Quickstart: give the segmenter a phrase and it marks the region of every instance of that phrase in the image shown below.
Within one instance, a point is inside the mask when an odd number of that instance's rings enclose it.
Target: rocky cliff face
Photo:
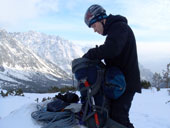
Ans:
[[[82,48],[76,45],[75,45],[67,40],[63,39],[58,36],[47,35],[45,34],[32,31],[28,31],[30,32],[20,33],[11,33],[11,35],[21,42],[26,46],[32,50],[38,55],[42,58],[51,62],[57,65],[63,70],[67,72],[69,74],[71,74],[71,61],[75,58],[77,58],[83,55],[83,53]]]
[[[0,83],[2,88],[15,88],[19,87],[23,89],[25,91],[30,91],[34,92],[39,91],[43,91],[47,90],[51,87],[54,86],[58,86],[60,87],[71,84],[71,78],[68,74],[55,64],[47,60],[43,59],[39,56],[31,49],[26,46],[16,38],[10,34],[3,30],[0,30]]]

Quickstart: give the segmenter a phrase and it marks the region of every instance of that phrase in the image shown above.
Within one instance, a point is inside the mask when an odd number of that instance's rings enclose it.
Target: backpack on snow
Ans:
[[[66,94],[62,94],[60,93],[54,97],[52,101],[40,105],[39,103],[37,106],[37,110],[31,113],[31,117],[37,121],[42,123],[42,127],[40,128],[72,128],[77,125],[77,121],[76,114],[77,113],[81,110],[81,104],[77,103],[79,100],[79,96],[73,93],[67,92]]]
[[[82,119],[85,124],[88,128],[102,128],[109,124],[106,122],[110,121],[108,114],[107,100],[105,99],[116,99],[120,97],[124,92],[126,87],[126,84],[124,76],[121,71],[117,68],[116,67],[112,67],[107,69],[105,69],[105,65],[100,61],[96,61],[90,60],[86,58],[79,58],[72,61],[72,72],[73,72],[78,83],[78,88],[80,92],[81,96],[81,102],[83,105],[82,112],[83,110],[83,117]],[[108,125],[107,128],[109,128]]]

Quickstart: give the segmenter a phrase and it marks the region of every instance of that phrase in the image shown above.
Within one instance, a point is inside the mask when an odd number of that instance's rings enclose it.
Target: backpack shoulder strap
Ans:
[[[83,87],[80,89],[79,87],[79,91],[84,91],[89,89],[90,88],[91,88],[91,92],[90,92],[89,96],[93,96],[98,92],[101,87],[101,84],[104,78],[104,70],[100,69],[101,70],[97,70],[97,78],[95,83],[89,87]],[[84,85],[84,81],[87,79],[85,78],[81,80],[78,82],[78,88],[80,83],[81,85],[83,83]]]

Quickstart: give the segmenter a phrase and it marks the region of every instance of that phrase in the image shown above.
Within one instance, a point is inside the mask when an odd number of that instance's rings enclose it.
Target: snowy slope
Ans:
[[[168,95],[168,93],[167,89],[162,89],[158,92],[154,89],[151,90],[142,90],[143,94],[136,94],[133,101],[132,106],[130,113],[130,118],[136,128],[170,128],[170,102],[166,102],[170,100],[170,95]],[[30,115],[31,113],[32,112],[36,110],[36,104],[35,99],[37,98],[41,99],[44,97],[48,97],[48,96],[52,97],[56,95],[57,94],[35,94],[25,93],[25,97],[11,96],[4,98],[0,97],[0,107],[1,105],[0,114],[0,128],[40,128],[40,125],[32,119]]]
[[[133,103],[130,113],[130,117],[132,121],[133,122],[134,122],[136,128],[170,128],[170,102],[167,101],[170,101],[170,95],[168,95],[168,93],[166,89],[162,89],[161,91],[157,92],[156,89],[152,89],[154,90],[142,90],[142,94],[136,94]]]
[[[23,33],[11,33],[11,35],[28,47],[31,49],[37,54],[43,58],[57,65],[62,69],[68,73],[70,74],[71,72],[71,61],[76,58],[81,57],[83,54],[81,47],[75,45],[67,40],[64,39],[58,36],[46,35],[47,34],[31,31]]]
[[[6,89],[17,87],[21,88],[25,91],[34,92],[39,92],[39,91],[43,92],[52,86],[64,86],[67,84],[71,83],[71,78],[69,75],[56,65],[48,61],[43,59],[36,54],[34,52],[19,41],[10,34],[4,30],[0,30],[0,87],[2,87]]]

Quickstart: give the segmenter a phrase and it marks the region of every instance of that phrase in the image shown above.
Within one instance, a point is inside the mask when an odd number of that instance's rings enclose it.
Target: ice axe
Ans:
[[[93,105],[92,109],[94,113],[94,117],[96,125],[97,128],[101,127],[100,126],[99,120],[96,108],[94,107],[95,105],[94,97],[92,95],[91,97],[92,107]],[[88,92],[90,95],[91,91],[91,90],[89,82],[85,79],[81,79],[81,82],[84,83],[85,88],[86,87],[88,87]]]

